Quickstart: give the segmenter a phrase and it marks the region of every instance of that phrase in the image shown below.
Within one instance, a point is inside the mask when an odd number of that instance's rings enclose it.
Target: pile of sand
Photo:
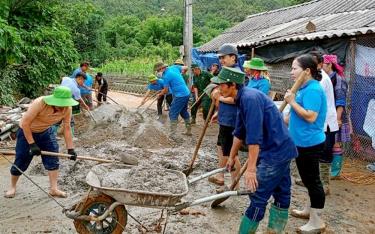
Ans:
[[[118,105],[105,104],[103,105],[102,105],[92,111],[92,114],[97,124],[103,124],[114,123],[118,121],[121,116],[123,111],[126,111],[125,107]]]

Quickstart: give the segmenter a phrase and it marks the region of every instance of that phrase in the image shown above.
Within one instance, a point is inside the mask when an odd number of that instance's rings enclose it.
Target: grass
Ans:
[[[132,77],[146,77],[151,74],[153,73],[153,67],[156,62],[161,61],[161,59],[157,57],[149,57],[147,58],[137,58],[130,60],[126,60],[124,59],[111,61],[102,65],[102,66],[95,69],[95,70],[100,71],[104,73],[111,74],[117,74]]]

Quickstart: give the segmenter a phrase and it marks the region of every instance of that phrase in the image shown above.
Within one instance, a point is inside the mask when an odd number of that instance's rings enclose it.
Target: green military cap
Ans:
[[[200,68],[198,64],[192,64],[191,67],[191,69],[198,68]]]
[[[217,77],[213,77],[211,80],[211,82],[218,84],[223,83],[233,82],[237,84],[243,84],[245,79],[245,73],[244,73],[238,69],[237,68],[223,67]]]

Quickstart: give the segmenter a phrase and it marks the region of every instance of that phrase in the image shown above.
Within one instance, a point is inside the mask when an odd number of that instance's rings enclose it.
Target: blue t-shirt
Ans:
[[[236,125],[237,110],[237,106],[234,104],[230,104],[222,102],[219,102],[218,122],[219,124],[220,125],[234,128]],[[232,67],[241,71],[241,68],[237,65],[239,64],[234,64]]]
[[[247,87],[257,89],[264,93],[264,94],[268,95],[271,87],[271,85],[268,79],[264,78],[257,79],[253,78],[251,79],[250,79],[247,85]]]
[[[73,78],[74,79],[78,73],[82,72],[82,70],[79,66],[79,68],[75,69],[70,77],[71,78]]]
[[[285,162],[297,157],[298,153],[294,143],[283,120],[283,118],[276,106],[270,98],[260,91],[252,88],[244,87],[239,89],[236,99],[236,104],[238,108],[237,114],[236,125],[233,135],[238,138],[244,141],[245,145],[259,145],[260,147],[259,160],[264,160],[264,163],[274,165]]]
[[[306,84],[301,87],[296,94],[296,102],[306,110],[312,111],[318,113],[317,119],[312,124],[305,120],[296,113],[293,108],[291,108],[289,124],[289,130],[291,134],[292,138],[297,146],[302,147],[309,147],[317,145],[325,141],[324,124],[326,116],[327,108],[326,96],[323,89],[320,84],[318,80],[309,80]]]
[[[81,95],[78,83],[77,84],[76,80],[69,77],[63,77],[61,85],[62,86],[68,87],[71,90],[73,98],[76,100],[77,100],[81,99]]]
[[[182,69],[182,65],[172,65],[167,68],[173,69],[178,72],[181,73]]]
[[[148,84],[148,89],[151,90],[155,91],[159,91],[163,89],[164,89],[164,81],[162,79],[158,79],[156,82],[156,84],[151,84],[153,83]]]
[[[84,85],[89,88],[92,88],[93,84],[93,77],[87,73],[86,74],[86,80],[84,81]],[[79,86],[79,87],[81,94],[82,95],[91,94],[92,91],[83,87]]]
[[[168,67],[164,72],[162,78],[164,81],[164,87],[167,87],[173,95],[173,96],[178,97],[185,97],[190,95],[190,92],[180,72],[179,73],[176,69],[170,68]]]

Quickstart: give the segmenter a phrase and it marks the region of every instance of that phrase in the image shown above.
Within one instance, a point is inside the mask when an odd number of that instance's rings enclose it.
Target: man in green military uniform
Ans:
[[[199,97],[204,93],[204,89],[209,85],[211,81],[210,81],[213,76],[209,73],[205,71],[202,71],[200,67],[196,64],[192,64],[193,78],[193,88],[196,102],[198,100],[199,101],[195,104],[191,110],[191,114],[192,118],[191,124],[195,124],[196,120],[196,116],[199,108],[202,103],[203,109],[203,116],[204,120],[206,119],[208,114],[210,103],[210,98],[206,98],[203,103],[203,99],[199,100]]]

